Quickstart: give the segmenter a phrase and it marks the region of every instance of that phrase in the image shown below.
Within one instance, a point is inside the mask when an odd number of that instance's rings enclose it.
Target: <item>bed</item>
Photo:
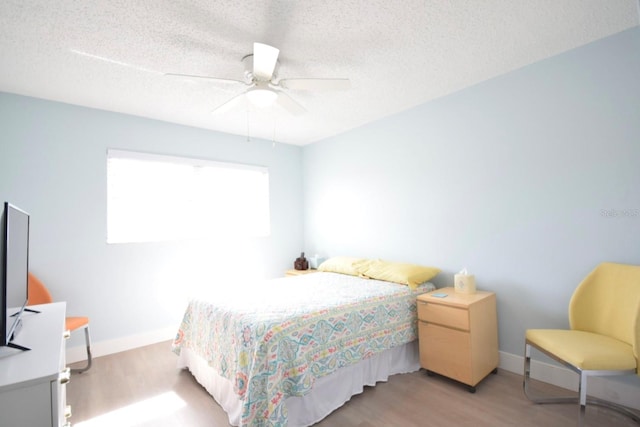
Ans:
[[[389,375],[419,370],[419,358],[417,349],[416,296],[435,288],[428,282],[412,287],[386,281],[330,272],[317,273],[225,287],[192,299],[189,303],[172,347],[178,358],[178,367],[188,369],[226,411],[232,426],[306,426],[317,422],[342,405],[353,395],[362,392],[363,386],[386,380]]]

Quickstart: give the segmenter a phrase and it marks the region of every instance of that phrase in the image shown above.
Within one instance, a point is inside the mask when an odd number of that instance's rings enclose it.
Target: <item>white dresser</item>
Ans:
[[[65,336],[65,302],[60,302],[29,307],[41,312],[37,313],[24,312],[22,319],[23,325],[14,342],[31,350],[17,353],[14,349],[2,348],[0,355],[0,426],[23,427],[54,427],[71,426],[67,420],[70,415],[70,409],[66,405],[66,384],[70,377],[70,370],[66,368],[64,334]]]

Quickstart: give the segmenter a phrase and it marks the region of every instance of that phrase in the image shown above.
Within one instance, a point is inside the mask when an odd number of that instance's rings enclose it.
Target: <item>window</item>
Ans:
[[[267,167],[245,165],[117,150],[107,150],[107,243],[142,242],[218,237],[222,235],[243,236],[267,236],[270,232],[269,201],[269,176]]]

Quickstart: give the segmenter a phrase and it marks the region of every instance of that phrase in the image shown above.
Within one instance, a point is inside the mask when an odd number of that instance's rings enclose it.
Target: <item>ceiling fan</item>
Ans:
[[[220,82],[241,84],[247,87],[244,92],[240,93],[216,108],[213,113],[226,112],[234,108],[245,97],[252,104],[259,108],[268,107],[276,104],[292,114],[297,115],[304,113],[305,108],[288,95],[285,90],[317,91],[322,90],[344,90],[350,88],[350,80],[345,78],[296,78],[278,79],[276,72],[278,63],[279,49],[265,44],[255,42],[252,53],[242,58],[245,68],[244,76],[242,80],[176,73],[165,73],[170,76],[207,79]]]

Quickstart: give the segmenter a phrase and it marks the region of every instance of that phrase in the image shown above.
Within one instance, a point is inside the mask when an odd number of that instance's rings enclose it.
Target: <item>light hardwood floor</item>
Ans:
[[[388,382],[369,387],[315,426],[320,427],[457,426],[529,426],[560,427],[577,425],[578,406],[566,404],[536,405],[528,401],[522,393],[522,376],[501,370],[495,375],[491,375],[478,385],[476,394],[472,394],[459,384],[438,376],[429,376],[422,370],[414,373],[392,376]],[[171,352],[169,341],[133,350],[94,359],[94,365],[88,372],[73,375],[67,387],[67,401],[72,407],[72,426],[77,427],[117,426],[142,427],[186,426],[191,427],[229,427],[227,416],[220,407],[194,379],[188,371],[176,369],[176,356]],[[636,426],[631,420],[604,408],[587,407],[584,426]],[[539,384],[540,390],[559,391],[555,387]]]

